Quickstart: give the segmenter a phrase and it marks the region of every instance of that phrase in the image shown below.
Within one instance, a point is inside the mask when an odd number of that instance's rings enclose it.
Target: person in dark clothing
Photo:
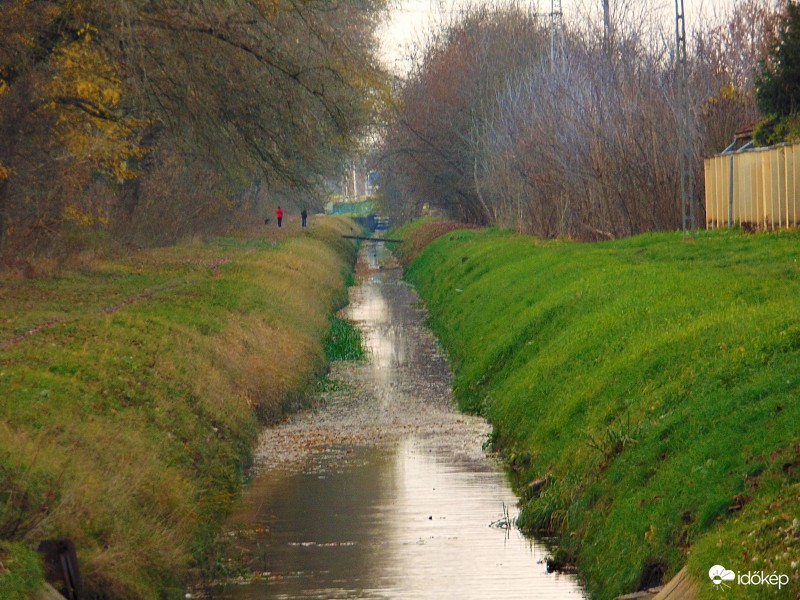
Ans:
[[[283,212],[282,208],[279,205],[276,210],[276,214],[277,222],[279,228],[282,226]]]
[[[305,228],[307,224],[307,220],[308,214],[306,209],[304,208],[301,213],[302,225],[303,228]]]

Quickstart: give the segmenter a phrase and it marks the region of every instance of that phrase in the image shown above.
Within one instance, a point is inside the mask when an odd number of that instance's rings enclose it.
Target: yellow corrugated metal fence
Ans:
[[[800,216],[800,143],[755,149],[707,158],[705,164],[706,228],[725,227],[729,225],[749,225],[761,228],[774,228],[797,226]]]

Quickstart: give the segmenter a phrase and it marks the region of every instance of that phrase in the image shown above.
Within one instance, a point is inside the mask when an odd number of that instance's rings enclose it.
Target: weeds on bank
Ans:
[[[338,379],[332,379],[328,376],[324,376],[317,381],[317,390],[322,393],[336,393],[349,391],[351,388],[350,384],[344,382]]]
[[[602,434],[596,436],[589,433],[585,433],[587,446],[597,451],[602,458],[601,465],[605,465],[615,456],[621,453],[628,446],[635,443],[641,431],[641,424],[631,426],[630,413],[627,413],[624,420],[619,420],[617,423],[607,426]]]

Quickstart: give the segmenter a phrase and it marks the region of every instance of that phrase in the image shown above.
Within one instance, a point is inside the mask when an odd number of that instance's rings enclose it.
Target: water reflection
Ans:
[[[542,563],[546,549],[515,532],[489,526],[504,518],[504,507],[513,507],[515,501],[501,473],[488,465],[454,459],[429,446],[425,439],[407,438],[394,448],[360,448],[342,462],[330,463],[322,454],[296,472],[273,472],[262,475],[250,491],[251,499],[258,498],[257,509],[249,521],[265,533],[254,543],[258,548],[250,569],[261,574],[262,580],[217,591],[214,597],[244,599],[269,598],[529,598],[546,599],[583,597],[571,577],[547,574]]]
[[[547,575],[541,562],[547,550],[530,543],[515,531],[489,527],[504,518],[504,507],[514,507],[515,499],[508,489],[502,474],[484,464],[453,461],[451,456],[439,455],[422,440],[406,440],[399,452],[395,467],[398,494],[393,504],[396,515],[391,533],[392,558],[396,565],[398,586],[388,597],[463,598],[563,598],[565,589],[560,577]]]
[[[453,408],[447,366],[426,326],[414,292],[400,280],[400,269],[377,270],[375,246],[362,250],[362,259],[372,261],[372,274],[352,293],[349,314],[365,334],[370,357],[366,363],[341,367],[345,390],[316,409],[266,433],[262,443],[262,471],[249,489],[241,513],[236,517],[242,533],[235,540],[249,575],[246,584],[229,583],[211,590],[214,598],[254,599],[271,598],[383,598],[402,599],[431,598],[580,598],[584,596],[573,576],[547,574],[543,562],[547,549],[514,531],[489,526],[505,517],[506,508],[514,516],[516,500],[498,466],[484,456],[480,445],[489,429],[483,420],[458,414]]]

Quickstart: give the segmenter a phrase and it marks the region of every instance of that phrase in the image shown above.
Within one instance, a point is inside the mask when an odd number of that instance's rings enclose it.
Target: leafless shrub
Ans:
[[[448,210],[453,217],[476,223],[514,227],[546,237],[565,236],[587,240],[598,240],[681,226],[678,119],[682,112],[674,58],[674,37],[663,30],[661,16],[647,11],[641,3],[625,3],[615,11],[610,32],[604,32],[586,19],[566,30],[563,40],[553,46],[546,24],[517,7],[472,12],[451,27],[428,51],[403,88],[401,109],[387,142],[387,184],[399,214],[426,203]],[[702,197],[702,156],[724,148],[738,128],[755,118],[752,90],[753,70],[764,53],[778,7],[770,0],[744,0],[693,38],[689,69],[690,123],[695,186],[698,198]]]

